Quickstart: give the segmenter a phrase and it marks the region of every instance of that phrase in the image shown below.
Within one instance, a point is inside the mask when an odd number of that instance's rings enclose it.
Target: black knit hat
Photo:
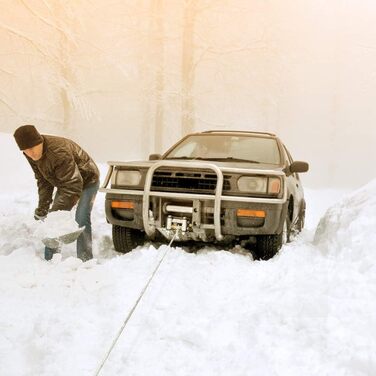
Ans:
[[[33,147],[43,142],[43,138],[42,137],[37,130],[34,125],[25,125],[16,129],[14,133],[14,137],[16,141],[20,150],[25,150]]]

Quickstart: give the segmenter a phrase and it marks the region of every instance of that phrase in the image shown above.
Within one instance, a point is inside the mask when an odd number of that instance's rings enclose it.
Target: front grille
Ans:
[[[203,171],[156,171],[153,176],[151,190],[167,191],[174,192],[183,192],[187,193],[192,191],[196,193],[214,193],[216,188],[217,180],[217,175]],[[228,191],[231,189],[230,180],[230,176],[225,175],[224,178],[223,191]]]

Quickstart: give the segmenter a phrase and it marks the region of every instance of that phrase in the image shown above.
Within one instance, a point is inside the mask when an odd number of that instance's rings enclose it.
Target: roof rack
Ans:
[[[213,133],[217,132],[222,133],[245,133],[260,134],[272,136],[277,136],[273,133],[267,132],[249,131],[245,131],[227,130],[207,130],[209,131],[204,131],[200,133]]]

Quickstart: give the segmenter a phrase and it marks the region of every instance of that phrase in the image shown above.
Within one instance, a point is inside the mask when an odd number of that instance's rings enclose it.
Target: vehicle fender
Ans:
[[[283,204],[281,212],[279,224],[277,232],[279,234],[281,234],[283,230],[284,221],[286,217],[287,214],[290,201],[290,198],[288,198],[284,204]]]

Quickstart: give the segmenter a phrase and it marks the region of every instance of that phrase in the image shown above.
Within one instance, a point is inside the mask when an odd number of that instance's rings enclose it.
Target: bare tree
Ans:
[[[75,106],[75,97],[71,90],[75,85],[75,75],[70,60],[76,44],[74,40],[71,36],[71,31],[73,20],[71,15],[71,11],[67,6],[67,5],[60,1],[52,2],[52,8],[51,10],[54,21],[58,31],[59,59],[59,73],[60,79],[58,84],[63,114],[62,122],[63,128],[67,129],[71,127],[72,123],[72,106]]]
[[[31,5],[27,0],[18,0],[30,14],[33,17],[53,31],[57,41],[57,46],[56,51],[52,51],[42,43],[38,43],[29,37],[29,42],[33,45],[39,54],[46,58],[56,72],[56,75],[52,82],[57,87],[62,111],[61,124],[63,128],[68,128],[72,126],[72,120],[73,112],[77,111],[81,115],[88,118],[91,112],[86,102],[81,99],[77,89],[77,77],[72,60],[74,53],[77,48],[79,38],[75,29],[76,18],[74,13],[75,5],[63,0],[45,1],[41,5],[47,9],[47,15],[43,15],[37,7]]]
[[[154,113],[155,124],[154,133],[155,135],[154,140],[154,150],[158,151],[162,151],[162,143],[164,116],[164,59],[164,28],[163,21],[164,19],[163,14],[164,0],[151,0],[151,12],[152,14],[149,35],[150,46],[155,64],[154,71]]]
[[[197,13],[197,8],[198,0],[184,0],[183,19],[182,50],[182,103],[181,101],[182,130],[183,134],[189,133],[193,132],[195,119],[194,114],[194,97],[193,93],[194,79],[194,69],[195,65],[194,58],[194,32]]]
[[[138,4],[138,19],[135,32],[138,36],[140,42],[138,50],[138,62],[140,70],[141,90],[139,100],[144,103],[145,110],[143,114],[143,148],[147,153],[154,152],[160,152],[162,148],[164,117],[164,69],[164,0],[146,0]]]
[[[225,66],[223,62],[231,55],[240,55],[245,56],[253,53],[255,49],[265,48],[265,41],[262,36],[260,39],[243,41],[234,40],[231,45],[222,45],[215,42],[202,32],[211,23],[213,23],[213,14],[217,14],[229,11],[235,15],[240,15],[244,17],[250,13],[248,5],[245,1],[240,6],[234,6],[234,3],[228,0],[184,0],[183,5],[182,36],[182,51],[181,62],[182,66],[181,73],[182,77],[181,98],[181,126],[183,134],[189,133],[195,130],[197,120],[217,127],[221,127],[225,125],[215,124],[209,120],[201,119],[197,113],[195,105],[195,100],[197,100],[198,93],[195,89],[195,82],[199,66],[205,61],[214,61],[220,72],[222,67],[222,71],[227,72],[234,67]]]

